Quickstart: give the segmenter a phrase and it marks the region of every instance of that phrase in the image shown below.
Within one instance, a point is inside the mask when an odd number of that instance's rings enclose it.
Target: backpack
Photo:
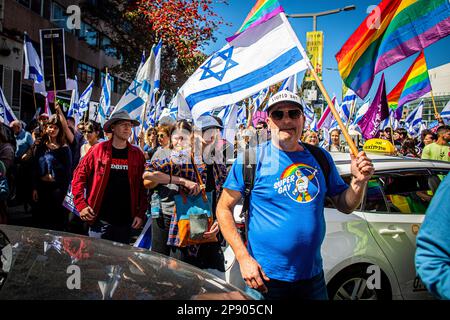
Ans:
[[[245,187],[244,196],[244,201],[240,217],[244,218],[245,226],[245,240],[249,239],[248,238],[248,219],[249,209],[250,193],[253,188],[254,184],[254,180],[256,168],[256,153],[254,148],[250,149],[248,143],[245,148],[244,154],[243,165],[243,175]],[[310,152],[318,163],[324,175],[325,181],[328,189],[329,177],[331,169],[330,164],[324,152],[321,148],[306,143],[301,145]]]

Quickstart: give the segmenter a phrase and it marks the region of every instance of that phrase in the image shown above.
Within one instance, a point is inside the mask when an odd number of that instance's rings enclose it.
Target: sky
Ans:
[[[335,55],[346,41],[363,21],[370,11],[368,8],[373,5],[377,5],[380,1],[374,0],[279,0],[287,14],[302,13],[313,13],[340,8],[350,5],[355,5],[357,9],[317,18],[317,31],[323,31],[324,35],[323,68],[323,81],[326,89],[331,97],[334,93],[341,101],[342,83],[338,70]],[[217,42],[211,44],[204,49],[205,53],[209,55],[223,47],[226,43],[225,38],[233,34],[237,31],[257,0],[228,0],[228,5],[217,3],[213,5],[214,10],[227,22],[233,26],[221,26],[216,33]],[[425,49],[428,70],[450,62],[450,36],[433,44]],[[406,72],[418,54],[415,54],[384,70],[385,75],[387,94],[391,91]],[[313,18],[288,18],[291,24],[304,48],[306,48],[306,32],[313,30]],[[368,97],[374,98],[378,86],[381,72],[376,77]],[[300,82],[304,73],[300,73],[299,80]],[[330,67],[332,70],[325,69]]]

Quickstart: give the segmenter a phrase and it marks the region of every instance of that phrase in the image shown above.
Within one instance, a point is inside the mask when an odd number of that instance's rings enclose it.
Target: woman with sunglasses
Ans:
[[[162,185],[172,185],[175,192],[171,194],[172,198],[167,200],[165,205],[162,197],[161,199],[162,217],[153,220],[152,227],[152,250],[175,258],[203,269],[213,268],[224,272],[224,263],[223,254],[220,249],[220,244],[215,240],[219,231],[218,224],[214,222],[209,230],[203,234],[203,238],[212,241],[211,243],[179,247],[177,241],[177,231],[172,220],[174,220],[173,213],[175,209],[175,202],[173,197],[180,192],[190,195],[198,195],[201,191],[201,185],[205,186],[207,191],[214,190],[215,195],[218,195],[216,188],[220,189],[226,177],[226,169],[224,165],[222,170],[218,169],[208,172],[208,168],[202,157],[202,152],[196,152],[195,147],[203,144],[214,143],[216,139],[213,132],[201,137],[196,137],[192,126],[185,119],[177,122],[171,134],[172,150],[169,156],[163,159],[157,159],[157,152],[151,162],[147,162],[146,171],[143,176],[144,180],[158,183],[158,187]],[[201,178],[201,183],[198,182],[196,169]],[[194,158],[195,168],[192,162]],[[170,207],[172,212],[168,211]]]
[[[82,131],[84,138],[86,141],[81,147],[80,153],[81,157],[82,158],[83,158],[90,148],[103,140],[103,131],[100,124],[97,122],[93,121],[89,121],[89,122],[85,124]]]

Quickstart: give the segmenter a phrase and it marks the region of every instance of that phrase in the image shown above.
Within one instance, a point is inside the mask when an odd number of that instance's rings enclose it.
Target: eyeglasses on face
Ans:
[[[302,113],[303,112],[299,109],[292,109],[287,111],[277,110],[270,113],[272,114],[268,115],[274,120],[278,120],[276,121],[283,119],[286,113],[287,113],[290,119],[298,119],[301,117]]]
[[[162,139],[168,136],[162,133],[160,134],[158,134],[157,137]]]

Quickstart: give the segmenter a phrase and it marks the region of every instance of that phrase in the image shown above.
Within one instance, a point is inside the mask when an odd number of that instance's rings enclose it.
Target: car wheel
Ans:
[[[367,285],[367,279],[372,275],[367,272],[367,266],[353,266],[343,270],[339,273],[328,283],[327,287],[328,295],[330,300],[390,300],[392,296],[390,286],[386,276],[382,273],[380,289],[374,289],[376,288],[369,289]]]

